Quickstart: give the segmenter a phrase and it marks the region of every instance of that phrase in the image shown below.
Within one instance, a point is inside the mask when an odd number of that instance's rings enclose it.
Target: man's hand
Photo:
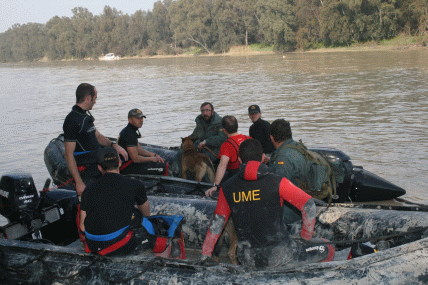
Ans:
[[[217,188],[218,187],[214,186],[212,187],[205,192],[205,195],[208,197],[212,197],[213,193],[218,190],[217,189]]]
[[[205,147],[206,145],[206,141],[205,140],[203,141],[198,144],[198,148],[201,149]]]
[[[265,164],[268,164],[270,160],[270,157],[267,156],[263,154],[263,158],[262,162]]]
[[[126,160],[124,161],[128,161],[128,155],[127,151],[117,144],[113,144],[113,148],[115,148],[119,155],[123,155],[121,156]]]
[[[211,258],[211,256],[203,254],[201,254],[200,261],[204,262],[205,261],[210,258]]]
[[[151,161],[155,162],[159,162],[163,163],[165,162],[164,158],[161,157],[157,154],[155,154],[152,158],[153,160]]]
[[[76,191],[78,196],[81,196],[86,187],[85,183],[82,181],[78,182],[76,182]]]

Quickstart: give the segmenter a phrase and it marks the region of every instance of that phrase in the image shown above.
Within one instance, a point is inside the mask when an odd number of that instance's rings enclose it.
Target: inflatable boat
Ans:
[[[314,236],[329,239],[336,247],[335,261],[295,267],[291,264],[285,268],[277,268],[272,271],[263,270],[249,271],[239,265],[231,265],[227,258],[225,249],[220,254],[220,263],[200,261],[200,250],[217,202],[209,198],[192,194],[158,193],[149,191],[148,195],[152,215],[182,215],[186,219],[182,229],[186,251],[186,260],[161,258],[145,253],[120,257],[103,257],[85,252],[79,240],[75,220],[77,201],[75,192],[60,188],[38,193],[30,174],[4,174],[0,181],[0,214],[7,218],[8,223],[0,228],[0,283],[5,284],[227,284],[311,284],[425,284],[428,280],[428,208],[423,206],[387,206],[344,204],[334,204],[329,207],[318,200],[318,214]],[[287,225],[292,237],[298,239],[301,223],[297,222]]]
[[[389,200],[403,195],[407,192],[400,187],[366,170],[362,167],[353,165],[349,156],[337,149],[325,148],[312,148],[311,150],[321,154],[333,167],[337,183],[336,188],[337,193],[333,198],[333,202],[341,202],[348,201],[355,202],[378,201]],[[152,187],[156,186],[158,191],[170,193],[192,194],[196,192],[203,193],[213,185],[209,183],[200,183],[190,180],[186,180],[176,177],[178,173],[177,156],[178,147],[163,147],[140,143],[143,148],[151,152],[158,154],[166,160],[170,167],[170,176],[166,177],[162,176],[138,175],[133,176],[139,179],[148,187]],[[71,176],[69,173],[64,157],[64,149],[63,134],[49,142],[45,149],[44,156],[44,160],[48,170],[53,180],[54,184],[61,185],[70,181]]]

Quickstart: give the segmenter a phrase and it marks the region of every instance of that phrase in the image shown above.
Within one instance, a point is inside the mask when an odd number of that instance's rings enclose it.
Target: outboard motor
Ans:
[[[335,176],[337,188],[337,199],[332,198],[334,202],[343,202],[348,200],[352,202],[379,201],[392,199],[403,195],[407,192],[402,188],[366,170],[361,166],[354,166],[350,160],[349,156],[339,150],[328,148],[311,148],[310,150],[314,151],[320,154],[329,162],[333,169]]]
[[[64,156],[65,152],[64,139],[63,133],[56,138],[51,140],[45,149],[44,154],[44,160],[47,167],[48,171],[51,176],[53,180],[54,184],[59,185],[67,182],[72,177],[68,169]]]
[[[28,174],[13,174],[9,175],[4,175],[0,181],[0,189],[1,201],[0,214],[7,218],[10,222],[14,222],[22,220],[31,220],[33,219],[39,204],[40,200],[38,193],[34,184],[33,178]]]
[[[9,222],[7,225],[0,228],[0,236],[11,239],[17,239],[28,234],[33,234],[33,238],[40,236],[40,229],[46,224],[51,223],[60,219],[59,210],[57,206],[52,206],[45,209],[39,209],[40,198],[32,177],[28,174],[23,173],[21,174],[10,174],[2,176],[0,183],[0,214],[7,218]]]

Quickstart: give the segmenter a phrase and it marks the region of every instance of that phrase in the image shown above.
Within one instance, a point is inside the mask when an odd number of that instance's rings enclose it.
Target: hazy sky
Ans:
[[[86,8],[94,15],[100,15],[106,5],[130,15],[141,9],[142,11],[153,10],[153,5],[157,0],[125,0],[121,1],[115,0],[84,0],[86,1],[78,0],[0,0],[0,33],[4,32],[9,29],[12,25],[17,23],[21,24],[25,24],[30,22],[35,23],[45,23],[55,16],[63,17],[64,16],[69,17],[73,16],[71,10],[76,7],[81,7]]]

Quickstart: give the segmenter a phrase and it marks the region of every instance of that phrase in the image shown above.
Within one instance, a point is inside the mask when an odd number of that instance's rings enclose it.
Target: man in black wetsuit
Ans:
[[[118,141],[118,144],[127,151],[130,159],[121,167],[121,174],[139,174],[162,175],[168,175],[168,165],[163,158],[156,154],[143,149],[137,139],[142,137],[138,129],[142,127],[144,118],[146,118],[139,109],[131,109],[128,114],[128,124],[120,133]]]
[[[308,263],[324,261],[332,261],[335,253],[334,247],[328,244],[322,239],[312,239],[316,219],[316,208],[313,198],[291,183],[288,179],[278,176],[270,171],[268,167],[262,163],[263,157],[263,151],[260,142],[254,139],[248,139],[241,143],[239,150],[239,158],[242,163],[238,173],[223,184],[219,194],[217,205],[202,248],[202,261],[212,255],[214,247],[229,217],[233,219],[238,238],[237,257],[241,264],[250,269],[274,269],[298,266]],[[318,242],[318,244],[312,244],[299,240],[291,239],[283,222],[283,210],[284,200],[302,212],[302,222],[301,239]]]
[[[275,151],[275,149],[270,138],[270,122],[261,119],[261,111],[259,105],[251,105],[248,109],[249,117],[253,123],[249,129],[249,136],[260,141],[262,145],[264,154],[269,154]]]
[[[115,149],[111,147],[107,147],[100,150],[97,155],[98,168],[102,174],[102,177],[87,187],[82,195],[80,219],[80,229],[85,232],[86,238],[86,252],[95,252],[101,255],[126,254],[132,251],[140,251],[150,249],[153,245],[153,239],[141,225],[142,219],[142,215],[137,215],[133,218],[135,203],[143,216],[150,216],[150,207],[144,186],[141,181],[125,177],[119,174],[119,169],[121,162]]]
[[[80,196],[83,192],[87,183],[100,175],[96,168],[96,152],[103,146],[112,146],[127,160],[128,156],[125,150],[99,133],[94,124],[94,119],[89,112],[96,102],[97,96],[97,91],[95,87],[87,83],[81,83],[76,90],[76,105],[73,106],[72,110],[67,116],[64,121],[63,127],[64,135],[65,157],[68,168],[74,180],[77,193]],[[81,175],[78,170],[78,166],[85,166],[86,168]]]

